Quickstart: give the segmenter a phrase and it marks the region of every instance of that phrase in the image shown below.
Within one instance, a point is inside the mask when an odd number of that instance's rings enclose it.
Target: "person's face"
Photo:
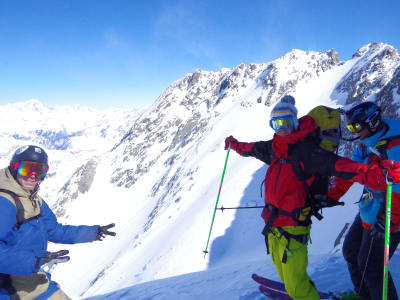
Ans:
[[[371,136],[372,134],[369,130],[367,126],[364,129],[357,133],[355,134],[362,140]]]
[[[278,136],[285,136],[289,135],[293,132],[294,128],[293,127],[289,129],[286,129],[282,128],[275,132]]]
[[[28,190],[33,190],[38,182],[39,182],[39,179],[38,179],[33,175],[30,177],[23,176],[19,174],[17,174],[17,180],[20,185],[24,188]]]
[[[18,161],[15,165],[17,176],[17,180],[20,185],[24,188],[29,190],[33,190],[38,183],[45,178],[48,170],[48,166],[46,163],[42,163],[29,161]]]

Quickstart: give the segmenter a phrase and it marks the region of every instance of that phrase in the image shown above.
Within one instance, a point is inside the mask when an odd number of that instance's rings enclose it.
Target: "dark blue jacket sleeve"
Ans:
[[[42,216],[48,233],[49,241],[56,243],[71,244],[79,243],[92,242],[96,240],[97,235],[99,227],[98,225],[94,226],[81,226],[63,225],[57,222],[57,218],[48,206],[44,200],[41,209]]]
[[[16,207],[7,199],[1,196],[0,197],[0,210],[1,214],[0,221],[0,273],[20,275],[30,275],[37,270],[35,268],[36,259],[44,254],[44,251],[38,251],[41,253],[36,253],[32,250],[15,247],[6,242],[15,234],[13,226],[16,224]]]

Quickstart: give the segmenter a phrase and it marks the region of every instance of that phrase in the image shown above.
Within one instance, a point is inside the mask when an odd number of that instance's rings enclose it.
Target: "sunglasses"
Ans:
[[[351,132],[354,133],[358,133],[360,132],[365,128],[363,124],[356,122],[358,123],[352,123],[347,125],[347,129]]]
[[[294,116],[284,116],[286,117],[272,118],[270,121],[270,127],[276,131],[278,131],[283,128],[284,129],[288,130],[293,128],[295,123],[293,117]]]
[[[43,163],[34,162],[28,161],[18,161],[15,165],[15,169],[17,173],[18,174],[25,177],[30,177],[34,176],[37,180],[43,180],[47,174],[49,168],[47,164]]]

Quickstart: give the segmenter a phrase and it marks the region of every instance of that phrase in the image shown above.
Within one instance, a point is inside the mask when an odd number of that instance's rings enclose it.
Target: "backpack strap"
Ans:
[[[302,244],[306,245],[310,239],[310,233],[302,234],[298,235],[292,234],[288,232],[281,227],[274,227],[275,230],[279,232],[280,236],[277,236],[277,235],[274,231],[270,230],[271,234],[277,239],[280,239],[282,236],[286,238],[287,242],[287,245],[285,246],[280,243],[280,245],[284,247],[284,252],[282,258],[282,263],[286,263],[287,261],[288,256],[288,252],[290,253],[292,252],[288,249],[290,248],[290,243],[291,239],[293,239]],[[268,232],[265,236],[266,243],[267,249],[268,255],[269,253],[268,236]]]
[[[300,160],[296,157],[292,157],[292,159],[290,160],[285,160],[292,165],[292,168],[295,174],[299,181],[301,181],[304,187],[306,194],[306,202],[304,207],[300,209],[301,211],[306,207],[311,207],[311,211],[309,215],[309,217],[307,221],[307,225],[301,224],[300,225],[301,221],[297,220],[299,223],[299,225],[305,226],[309,225],[311,222],[311,215],[315,216],[318,220],[322,220],[323,216],[318,212],[318,209],[315,209],[315,204],[316,200],[313,197],[310,191],[310,189],[306,182],[306,180],[310,178],[312,176],[307,174],[302,170],[300,163]],[[296,212],[296,215],[299,216],[299,212]]]
[[[17,293],[16,289],[12,286],[11,277],[10,279],[10,274],[8,274],[0,273],[0,288],[6,290],[9,295],[12,295]]]
[[[281,236],[284,236],[287,240],[287,245],[284,252],[282,259],[282,263],[286,263],[287,261],[287,253],[289,249],[290,245],[290,240],[293,239],[303,244],[307,244],[308,241],[310,236],[309,233],[300,235],[295,235],[290,233],[286,231],[282,228],[281,227],[277,227],[278,231],[280,232]]]
[[[12,191],[5,189],[0,189],[0,192],[3,193],[10,195],[13,198],[15,202],[16,208],[16,222],[15,227],[18,228],[23,224],[28,222],[34,219],[38,219],[41,215],[41,213],[33,217],[29,218],[26,219],[25,216],[24,211],[25,211],[21,201],[18,195]]]
[[[304,187],[306,194],[306,199],[305,206],[291,212],[286,211],[276,208],[278,213],[288,216],[298,222],[300,226],[308,226],[311,222],[311,216],[313,216],[319,220],[323,220],[323,215],[318,211],[323,208],[321,205],[317,205],[319,201],[314,198],[306,181],[308,179],[312,176],[307,174],[301,169],[300,160],[296,156],[292,156],[290,160],[275,157],[274,153],[272,151],[271,156],[271,160],[275,160],[281,163],[287,163],[291,164],[294,172],[299,181],[301,181]],[[299,217],[304,217],[303,210],[308,207],[310,207],[310,211],[308,216],[304,221],[300,220],[299,221]],[[336,203],[329,203],[328,207],[332,207],[338,205],[342,205],[341,201]],[[271,207],[273,206],[267,203],[266,207]],[[296,151],[292,148],[291,152],[295,153]],[[295,147],[295,145],[292,146]]]
[[[308,200],[311,196],[309,189],[305,181],[307,178],[304,172],[300,172],[301,168],[300,166],[300,162],[293,159],[290,160],[276,157],[272,151],[271,157],[272,155],[272,160],[278,161],[282,164],[291,164],[293,169],[296,176],[303,184],[307,195],[306,200],[306,204],[304,207],[295,209],[292,211],[287,211],[276,207],[269,203],[266,204],[265,208],[272,212],[268,222],[265,227],[263,231],[264,236],[269,230],[277,214],[279,214],[287,216],[298,222],[298,225],[303,226],[307,226],[311,224],[311,214],[304,216],[303,209],[310,205]],[[302,216],[304,220],[300,220]]]
[[[19,224],[25,220],[24,213],[24,208],[17,194],[9,190],[5,189],[0,189],[0,192],[3,193],[10,195],[14,200],[16,207],[16,225]]]

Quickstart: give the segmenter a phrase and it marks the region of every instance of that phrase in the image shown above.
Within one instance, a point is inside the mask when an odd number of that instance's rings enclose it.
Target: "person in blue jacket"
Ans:
[[[52,281],[48,270],[56,263],[69,261],[68,250],[63,250],[56,252],[47,252],[47,246],[49,241],[56,243],[70,244],[90,242],[101,240],[108,235],[115,236],[115,232],[109,231],[115,224],[111,224],[104,226],[77,226],[63,225],[57,222],[57,218],[47,204],[38,194],[40,184],[45,178],[49,168],[47,153],[39,146],[27,145],[17,149],[13,155],[8,167],[0,170],[0,300],[6,299],[37,300],[48,299],[55,300],[70,299],[60,288],[56,282]]]
[[[343,253],[356,292],[351,299],[368,299],[375,300],[382,299],[384,255],[385,215],[385,208],[386,190],[376,190],[365,187],[359,203],[360,210],[356,217],[345,238],[343,246]],[[374,103],[366,101],[355,106],[346,113],[348,124],[348,129],[360,138],[360,143],[353,152],[352,160],[367,163],[378,163],[394,161],[400,161],[400,120],[382,119],[381,114],[381,108]],[[392,195],[390,245],[389,257],[391,258],[400,242],[400,184],[393,184]],[[338,199],[347,191],[351,183],[337,179],[337,185],[328,193],[331,198]],[[388,299],[397,300],[398,298],[395,286],[389,272],[388,293]]]

